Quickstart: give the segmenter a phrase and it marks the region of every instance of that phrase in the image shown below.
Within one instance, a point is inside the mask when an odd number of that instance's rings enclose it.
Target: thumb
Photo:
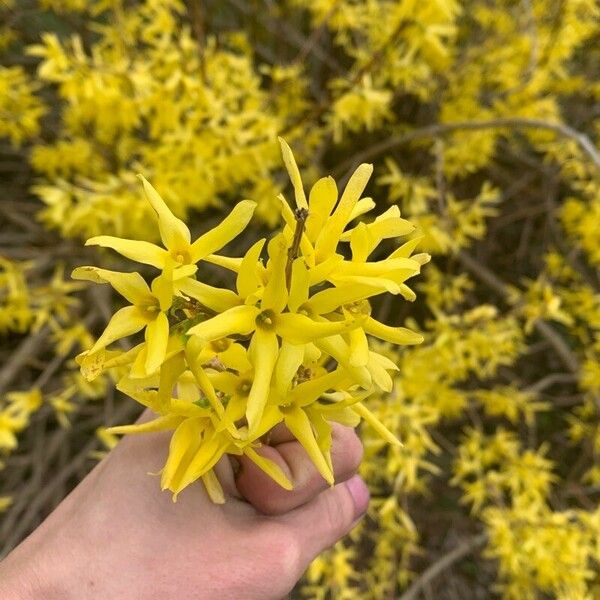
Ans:
[[[369,490],[360,476],[356,475],[345,482],[334,486],[322,492],[306,504],[286,514],[283,519],[293,531],[300,547],[300,558],[306,567],[320,553],[333,545],[348,533],[357,523],[367,510],[369,499]]]

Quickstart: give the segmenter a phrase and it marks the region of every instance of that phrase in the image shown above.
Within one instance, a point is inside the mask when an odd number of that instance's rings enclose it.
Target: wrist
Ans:
[[[36,531],[9,554],[5,559],[0,562],[0,598],[19,600],[69,600],[77,597],[74,587],[75,579],[73,575],[73,563],[61,549],[46,546],[43,533]]]
[[[19,546],[0,563],[0,598],[10,598],[16,600],[32,600],[40,597],[38,592],[41,592],[41,583],[35,566],[29,561],[21,559],[21,549]]]

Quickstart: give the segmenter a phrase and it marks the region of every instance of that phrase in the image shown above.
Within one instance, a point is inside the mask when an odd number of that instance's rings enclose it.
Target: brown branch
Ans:
[[[553,373],[546,376],[523,389],[526,392],[538,393],[556,384],[565,383],[574,383],[577,379],[572,373]]]
[[[321,36],[326,29],[330,21],[342,3],[341,0],[335,0],[332,4],[330,8],[321,21],[318,27],[315,28],[298,53],[292,62],[292,64],[297,64],[302,63],[318,44]]]
[[[487,534],[482,533],[463,543],[447,554],[442,557],[425,570],[400,597],[399,600],[416,600],[422,590],[443,572],[468,555],[484,546],[487,541]]]
[[[347,77],[349,87],[353,88],[359,83],[363,76],[369,73],[383,57],[386,51],[389,47],[399,36],[406,23],[402,20],[394,29],[381,46],[373,53],[368,61],[360,67],[352,77]],[[304,123],[318,121],[321,117],[334,103],[338,99],[334,97],[329,99],[324,99],[311,109],[287,125],[279,134],[284,135]]]
[[[538,331],[553,347],[566,368],[572,373],[578,373],[579,369],[579,360],[559,334],[555,330],[552,326],[542,320],[538,320],[533,324]],[[490,270],[471,256],[460,250],[457,256],[462,265],[506,300],[508,300],[509,292],[507,285],[501,280]]]
[[[227,2],[235,7],[242,13],[247,16],[251,16],[264,26],[266,30],[293,46],[300,51],[307,45],[308,41],[299,31],[292,27],[284,20],[270,16],[269,11],[252,10],[244,0],[227,0]],[[339,74],[343,74],[345,70],[334,57],[327,53],[318,43],[314,43],[310,47],[312,54],[334,71]]]
[[[204,82],[206,79],[206,66],[205,57],[206,39],[205,14],[202,5],[202,0],[186,0],[186,6],[189,20],[190,20],[197,43],[201,77]]]
[[[348,175],[358,164],[368,161],[381,154],[399,146],[418,140],[437,137],[460,131],[470,131],[490,129],[512,128],[521,129],[540,129],[552,131],[561,136],[575,141],[600,172],[600,152],[588,136],[565,124],[548,122],[541,119],[518,117],[494,118],[486,121],[470,121],[436,124],[413,130],[403,134],[391,137],[356,154],[352,158],[340,165],[336,171],[336,176],[345,179]]]
[[[50,332],[49,328],[45,326],[32,335],[28,335],[21,343],[14,353],[10,357],[4,365],[0,373],[0,394],[4,393],[13,380],[19,373],[28,360],[37,355],[40,350],[44,349],[44,342],[48,337]]]

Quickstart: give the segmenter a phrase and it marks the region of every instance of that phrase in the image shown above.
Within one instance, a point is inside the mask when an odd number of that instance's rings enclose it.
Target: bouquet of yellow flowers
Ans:
[[[406,284],[430,258],[427,254],[412,254],[420,239],[414,236],[382,259],[369,260],[382,240],[410,235],[415,227],[401,217],[395,205],[369,222],[361,219],[353,228],[350,224],[376,207],[372,199],[361,197],[373,170],[370,164],[361,164],[350,178],[339,200],[336,183],[330,176],[317,181],[306,198],[297,164],[287,143],[280,138],[283,159],[294,188],[295,208],[279,195],[284,228],[269,240],[258,239],[242,257],[227,257],[217,253],[245,229],[253,214],[255,202],[243,199],[220,224],[192,242],[188,226],[173,214],[152,185],[140,175],[147,199],[155,212],[164,248],[147,242],[106,236],[92,237],[86,244],[110,248],[128,258],[161,271],[149,285],[138,272],[123,273],[87,266],[74,269],[73,278],[109,284],[131,304],[117,311],[95,344],[76,358],[86,379],[92,380],[108,367],[126,368],[117,388],[158,415],[152,420],[138,424],[112,427],[113,434],[173,431],[168,457],[161,473],[161,486],[176,494],[200,478],[214,502],[224,502],[224,495],[213,468],[225,454],[246,455],[286,490],[293,486],[278,466],[257,451],[272,428],[283,422],[304,448],[325,480],[333,485],[331,454],[331,422],[356,426],[362,418],[391,443],[399,442],[363,402],[376,390],[390,391],[396,363],[370,346],[370,337],[394,344],[419,344],[422,336],[404,327],[391,327],[372,318],[369,299],[387,292],[413,301],[415,294]],[[202,282],[202,260],[235,273],[235,289],[223,289]],[[144,341],[129,350],[108,350],[111,343],[144,330]]]

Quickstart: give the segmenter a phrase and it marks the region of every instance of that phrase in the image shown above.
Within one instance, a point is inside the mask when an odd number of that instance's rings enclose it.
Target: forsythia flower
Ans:
[[[30,390],[25,392],[11,392],[6,395],[6,403],[0,407],[0,451],[7,452],[14,450],[17,446],[17,434],[28,426],[31,414],[38,410],[42,403],[42,397],[40,389],[35,387]]]
[[[331,459],[332,421],[355,426],[362,417],[389,442],[398,443],[394,436],[362,402],[375,391],[392,389],[391,371],[398,369],[392,360],[370,346],[369,335],[393,344],[418,344],[423,337],[403,327],[391,327],[371,318],[369,299],[385,292],[415,298],[405,281],[419,272],[428,255],[411,255],[419,239],[406,242],[381,260],[368,260],[382,241],[410,234],[415,227],[401,218],[395,206],[371,222],[349,227],[350,222],[374,208],[372,200],[360,197],[372,172],[372,165],[359,165],[340,198],[332,178],[319,179],[306,199],[298,167],[289,146],[280,139],[284,161],[293,184],[296,204],[293,210],[280,195],[284,230],[269,241],[264,265],[260,257],[266,240],[255,242],[242,258],[214,254],[245,229],[256,205],[248,200],[238,203],[225,220],[192,243],[188,227],[174,215],[153,187],[141,176],[145,194],[155,212],[164,248],[142,241],[96,236],[86,243],[111,248],[129,258],[162,270],[149,286],[139,273],[123,273],[92,267],[78,267],[72,276],[110,285],[132,304],[118,310],[94,345],[78,357],[84,376],[91,380],[107,368],[120,365],[129,369],[118,385],[119,389],[158,414],[155,419],[144,424],[114,427],[107,431],[121,434],[165,430],[174,430],[168,457],[161,474],[161,485],[176,495],[199,478],[215,503],[225,499],[213,467],[224,454],[246,455],[287,490],[292,485],[276,464],[257,453],[262,437],[279,423],[284,423],[303,446],[326,482],[334,483]],[[236,273],[235,291],[211,286],[198,279],[197,262],[206,260]],[[145,341],[126,352],[107,350],[109,344],[145,329]],[[338,244],[350,244],[350,257],[338,250]]]

